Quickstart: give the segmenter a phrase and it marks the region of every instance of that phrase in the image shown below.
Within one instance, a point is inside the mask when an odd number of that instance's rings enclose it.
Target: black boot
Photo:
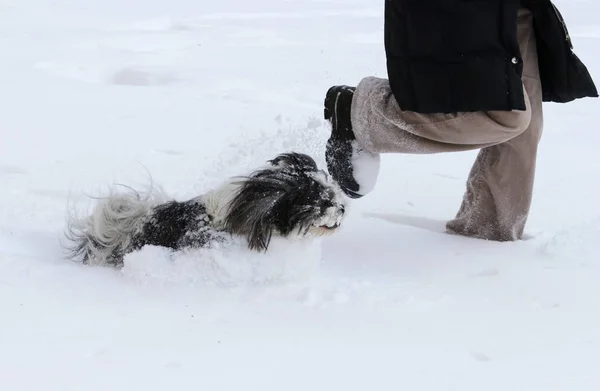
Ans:
[[[346,195],[351,198],[359,198],[363,195],[359,193],[360,187],[353,175],[353,166],[352,162],[353,150],[353,145],[356,139],[352,129],[351,118],[351,108],[355,87],[343,86],[333,86],[327,91],[324,106],[325,106],[324,115],[325,119],[331,123],[332,128],[332,132],[326,147],[326,159],[328,171],[333,178],[339,185]]]

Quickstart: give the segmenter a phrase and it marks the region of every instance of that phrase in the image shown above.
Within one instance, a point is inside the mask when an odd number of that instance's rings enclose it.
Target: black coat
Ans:
[[[525,110],[525,105],[522,84],[523,65],[517,35],[517,18],[521,0],[385,0],[385,45],[388,77],[393,94],[402,109],[424,113],[441,113],[489,110]],[[523,0],[533,13],[544,101],[565,102],[584,97],[598,97],[597,90],[586,68],[573,52],[566,27],[559,12],[549,0]]]

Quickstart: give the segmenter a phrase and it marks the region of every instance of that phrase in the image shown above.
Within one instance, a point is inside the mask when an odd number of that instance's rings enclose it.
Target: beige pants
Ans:
[[[374,154],[393,153],[427,154],[481,149],[468,178],[466,191],[462,205],[455,219],[446,223],[449,232],[480,238],[501,241],[509,241],[521,239],[531,204],[538,144],[541,136],[543,126],[542,93],[538,65],[536,44],[531,12],[521,8],[518,20],[518,37],[524,64],[523,78],[526,106],[526,111],[500,111],[425,115],[401,110],[393,97],[387,80],[373,77],[364,78],[357,86],[352,105],[352,124],[358,142],[365,150]]]

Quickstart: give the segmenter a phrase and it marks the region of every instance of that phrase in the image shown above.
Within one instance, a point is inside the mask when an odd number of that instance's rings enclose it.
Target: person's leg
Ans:
[[[360,81],[356,88],[347,86],[334,86],[327,91],[325,102],[325,119],[332,124],[332,133],[326,148],[326,157],[328,170],[347,195],[353,198],[359,198],[367,194],[374,188],[378,174],[381,153],[403,153],[424,154],[465,151],[484,148],[506,142],[518,136],[530,126],[532,111],[528,90],[524,85],[525,110],[464,112],[445,114],[423,114],[402,110],[395,99],[387,79],[367,77]],[[523,60],[528,61],[524,55]]]
[[[424,114],[401,110],[393,96],[388,80],[372,77],[366,77],[358,84],[353,98],[351,115],[353,131],[357,141],[363,149],[371,153],[393,153],[426,154],[473,150],[504,142],[517,136],[527,128],[531,119],[531,110],[526,88],[524,90],[526,111],[505,111],[473,112],[446,114]]]
[[[469,175],[466,191],[462,205],[455,219],[447,223],[448,231],[459,234],[493,240],[510,241],[521,239],[530,208],[532,197],[536,163],[537,150],[543,127],[542,93],[537,60],[536,42],[530,13],[523,10],[519,16],[519,40],[524,58],[524,84],[530,98],[532,110],[532,119],[526,131],[507,142],[481,150]]]
[[[472,170],[463,204],[456,218],[448,224],[448,231],[490,239],[506,240],[520,237],[529,208],[537,147],[542,127],[542,102],[534,34],[530,11],[522,9],[519,16],[519,35],[524,63],[524,86],[526,110],[440,114],[427,115],[401,110],[395,100],[387,80],[371,77],[363,79],[356,88],[337,86],[329,89],[325,103],[325,118],[332,123],[332,135],[327,146],[328,167],[345,192],[355,198],[365,196],[375,185],[380,153],[404,153],[425,154],[483,149]],[[356,175],[361,171],[369,175]]]
[[[465,151],[482,148],[504,142],[521,134],[528,126],[531,119],[531,109],[526,89],[524,89],[526,110],[477,112],[445,114],[424,114],[401,110],[392,93],[388,80],[372,77],[362,79],[356,88],[347,86],[333,86],[327,93],[325,101],[325,119],[332,124],[332,133],[326,148],[326,159],[329,172],[340,185],[346,194],[353,198],[359,198],[369,193],[374,188],[378,173],[381,153],[401,153],[424,154]]]

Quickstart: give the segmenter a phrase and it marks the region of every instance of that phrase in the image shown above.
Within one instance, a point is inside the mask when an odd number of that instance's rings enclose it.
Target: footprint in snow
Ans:
[[[133,31],[144,32],[175,32],[186,31],[191,30],[191,26],[184,23],[173,20],[170,16],[163,16],[150,19],[142,20],[136,22],[131,25],[129,29]]]
[[[499,275],[500,274],[498,270],[498,269],[493,268],[489,268],[487,269],[483,269],[470,275],[470,277],[480,278],[485,277],[494,277]]]
[[[537,301],[532,304],[536,307],[543,310],[553,310],[557,309],[561,307],[560,303],[549,301]]]
[[[182,364],[178,362],[168,362],[165,366],[166,368],[174,370],[182,369]]]
[[[124,68],[113,73],[108,79],[109,84],[125,86],[154,86],[170,84],[176,80],[168,75],[163,75],[134,69]]]
[[[5,175],[23,175],[27,174],[27,171],[23,169],[16,166],[0,166],[0,174]]]
[[[184,152],[176,150],[166,149],[154,149],[153,152],[156,153],[168,155],[173,156],[179,156],[184,155]]]
[[[85,358],[90,359],[92,359],[102,357],[108,355],[110,352],[110,350],[106,348],[98,348],[100,349],[95,349],[89,352],[85,355]]]
[[[487,355],[483,353],[479,352],[471,352],[471,357],[477,361],[483,363],[490,362],[491,360],[491,358]]]
[[[73,80],[90,83],[97,83],[121,86],[132,86],[136,87],[159,86],[173,83],[178,80],[167,73],[130,68],[105,69],[101,67],[76,64],[49,62],[40,62],[33,67],[44,72]]]

